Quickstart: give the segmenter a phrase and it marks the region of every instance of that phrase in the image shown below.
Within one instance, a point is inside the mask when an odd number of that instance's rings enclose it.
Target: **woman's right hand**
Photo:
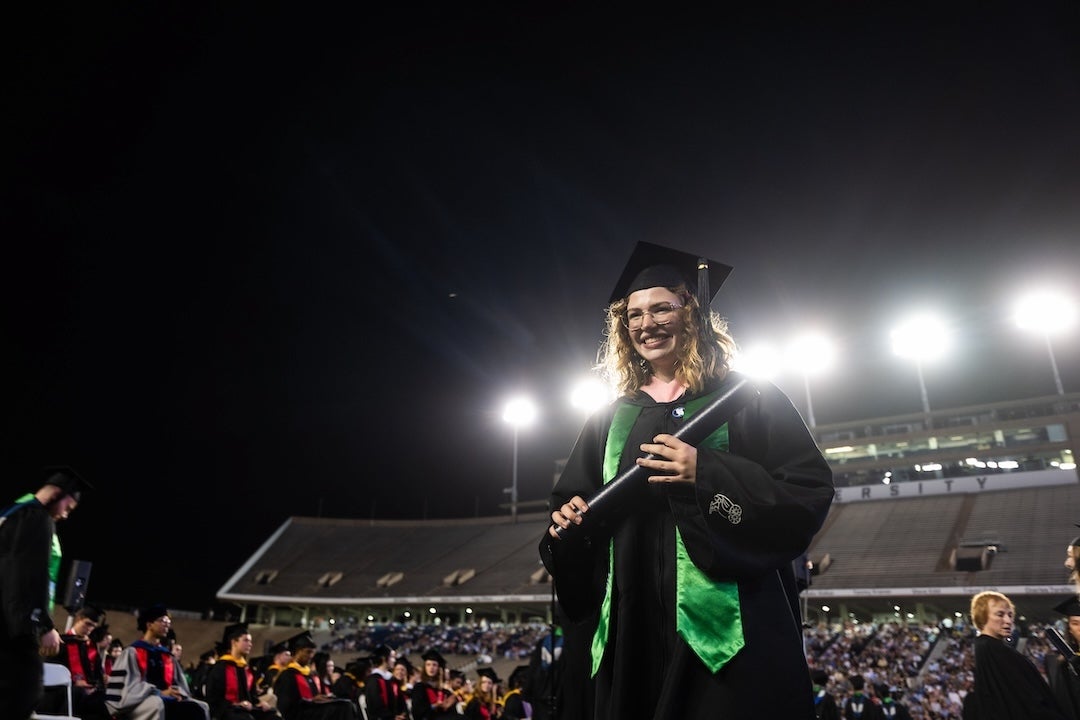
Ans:
[[[582,516],[588,509],[588,505],[582,497],[575,496],[551,514],[552,525],[549,529],[549,535],[556,539],[560,539],[561,537],[556,530],[556,527],[565,529],[569,527],[571,523],[579,525],[582,521]]]

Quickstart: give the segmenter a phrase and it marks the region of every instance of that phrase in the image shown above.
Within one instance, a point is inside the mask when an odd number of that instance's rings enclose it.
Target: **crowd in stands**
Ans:
[[[945,720],[960,718],[964,697],[972,690],[974,663],[972,650],[975,629],[963,620],[939,624],[846,622],[842,625],[807,627],[804,636],[808,663],[815,676],[823,679],[815,691],[824,690],[841,711],[850,702],[869,702],[886,709],[903,708],[916,720]],[[393,648],[395,658],[411,658],[422,667],[421,657],[432,652],[474,658],[468,670],[486,670],[492,662],[509,661],[516,665],[528,663],[551,630],[547,624],[483,624],[473,625],[364,625],[333,634],[318,649],[325,668],[326,658],[356,655],[358,659],[378,655],[380,648]],[[1044,638],[1045,625],[1026,626],[1017,647],[1040,669],[1055,651]],[[193,663],[186,668],[194,696],[198,697],[201,689],[200,673],[213,658],[205,652],[198,667]],[[115,655],[117,642],[110,654],[107,625],[100,626],[106,633],[94,632],[93,641],[102,659]],[[75,652],[62,654],[56,661],[66,662],[79,656]],[[356,674],[356,661],[347,661],[349,670]],[[496,692],[501,698],[509,688],[503,687]],[[362,689],[364,677],[355,677]],[[251,666],[261,667],[256,657]],[[407,661],[402,665],[415,670]]]
[[[322,650],[336,654],[368,651],[380,645],[387,645],[396,648],[398,654],[406,656],[417,655],[430,648],[437,648],[442,654],[476,656],[478,665],[490,664],[494,659],[527,660],[541,638],[551,630],[547,624],[495,625],[482,623],[475,625],[405,625],[399,624],[362,626],[323,644]]]

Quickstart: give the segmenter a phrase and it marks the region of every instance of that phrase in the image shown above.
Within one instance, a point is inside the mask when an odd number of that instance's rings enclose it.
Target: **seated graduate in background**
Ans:
[[[208,702],[213,720],[266,720],[280,717],[277,711],[268,703],[257,698],[254,674],[248,662],[252,647],[252,638],[245,623],[228,625],[223,632],[221,648],[226,650],[211,667],[205,682],[205,698]]]
[[[558,695],[565,713],[605,720],[624,720],[771,717],[806,720],[814,717],[813,694],[802,644],[802,628],[792,561],[803,553],[826,518],[834,494],[831,470],[795,408],[781,390],[766,382],[754,383],[761,393],[694,447],[675,436],[688,418],[744,379],[730,369],[736,345],[724,322],[709,309],[710,300],[732,269],[723,264],[649,243],[638,243],[611,295],[600,365],[620,397],[587,420],[550,500],[552,525],[539,550],[555,584],[559,603],[568,618],[564,651],[572,664],[584,653],[595,679],[595,708],[581,708],[590,688],[581,686]],[[557,530],[583,523],[591,511],[586,498],[635,467],[646,468],[646,478],[619,502],[619,516],[590,521],[592,537],[562,537]]]
[[[182,667],[164,643],[171,629],[171,619],[165,606],[158,604],[139,610],[138,628],[144,635],[124,649],[112,668],[106,687],[106,708],[116,716],[133,720],[208,720],[209,713],[207,704],[193,698]]]
[[[1074,654],[1070,657],[1064,657],[1056,652],[1046,652],[1045,661],[1047,678],[1055,699],[1062,710],[1071,713],[1073,717],[1080,718],[1080,600],[1073,594],[1055,606],[1054,610],[1066,617],[1068,622],[1064,638]]]
[[[316,646],[309,632],[304,632],[289,639],[289,645],[293,660],[279,674],[274,684],[278,710],[285,720],[354,720],[356,716],[355,706],[349,701],[335,698],[325,693],[312,665]]]
[[[49,661],[64,665],[71,673],[73,714],[85,720],[109,717],[105,707],[105,677],[103,671],[103,657],[93,639],[93,634],[104,621],[105,613],[94,607],[86,605],[75,613],[71,628],[61,635],[60,653]],[[61,687],[46,688],[45,696],[37,709],[42,713],[61,713],[66,705],[66,691]]]
[[[421,657],[423,663],[420,680],[411,689],[411,712],[414,720],[443,720],[461,716],[457,709],[458,699],[449,685],[445,659],[437,650],[429,649]]]

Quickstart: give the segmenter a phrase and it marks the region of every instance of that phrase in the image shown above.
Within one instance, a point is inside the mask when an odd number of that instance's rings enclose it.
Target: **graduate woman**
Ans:
[[[710,311],[708,285],[718,290],[731,268],[658,245],[639,243],[617,284],[607,312],[607,338],[601,350],[601,365],[620,398],[587,421],[551,498],[552,526],[541,545],[541,555],[554,578],[558,599],[577,639],[567,652],[588,654],[595,683],[594,718],[623,720],[758,717],[813,718],[812,688],[803,652],[792,565],[824,521],[833,497],[831,472],[795,408],[778,389],[767,383],[756,383],[761,393],[695,447],[673,436],[694,413],[741,379],[729,369],[735,345],[724,323]],[[617,501],[617,513],[593,517],[575,534],[570,527],[589,517],[588,499],[606,482],[637,465],[646,468],[646,479]]]
[[[971,600],[971,618],[979,633],[974,642],[974,688],[964,700],[963,716],[965,720],[1066,720],[1072,717],[1059,708],[1046,681],[1032,663],[1008,644],[1007,640],[1013,632],[1015,608],[1009,597],[997,592],[987,591],[976,594]]]

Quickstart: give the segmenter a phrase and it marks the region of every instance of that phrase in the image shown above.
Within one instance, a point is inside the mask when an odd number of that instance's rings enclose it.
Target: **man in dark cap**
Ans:
[[[245,623],[230,624],[224,629],[221,646],[228,649],[212,667],[207,677],[205,695],[213,720],[264,720],[280,716],[268,703],[259,700],[256,693],[253,673],[249,665],[249,659],[252,648],[252,638]]]
[[[115,717],[133,720],[209,720],[208,704],[193,698],[182,667],[164,643],[172,628],[172,622],[166,607],[156,603],[138,611],[137,627],[144,635],[125,649],[115,663],[108,681],[106,693],[106,707]]]
[[[371,668],[371,661],[367,658],[358,658],[346,663],[344,670],[332,686],[331,690],[335,697],[348,699],[358,707],[363,687]]]
[[[60,636],[62,643],[60,653],[50,661],[65,665],[71,673],[73,714],[85,720],[107,716],[104,705],[104,692],[103,657],[93,639],[94,633],[104,621],[106,613],[90,605],[85,605],[75,613],[70,629]],[[55,687],[47,690],[45,704],[39,707],[39,712],[55,712],[66,705],[66,698],[54,697],[49,705],[50,695],[60,696],[64,688]]]
[[[505,720],[524,720],[532,716],[531,707],[522,692],[530,669],[528,665],[517,666],[507,679],[508,690],[501,700],[502,711],[501,718]]]
[[[840,720],[839,708],[833,696],[828,690],[829,677],[826,671],[820,668],[816,668],[811,671],[811,680],[813,685],[815,716],[818,720]]]
[[[364,688],[367,720],[406,720],[406,714],[402,709],[405,705],[400,689],[393,677],[392,668],[395,657],[394,650],[385,644],[376,647],[372,652],[373,667]]]
[[[792,560],[804,552],[827,515],[834,494],[830,469],[795,408],[779,389],[767,382],[756,383],[758,394],[719,422],[696,447],[675,436],[688,418],[739,385],[740,376],[729,369],[736,344],[708,304],[731,269],[704,257],[639,242],[611,295],[600,365],[620,398],[592,416],[582,432],[550,499],[552,525],[539,548],[569,622],[590,629],[571,644],[569,631],[564,653],[590,655],[597,719],[756,717],[813,718],[812,690],[804,654]],[[589,518],[589,501],[605,484],[639,466],[648,475],[620,496],[616,513]],[[568,529],[589,520],[577,535]]]
[[[1066,654],[1047,652],[1045,659],[1045,669],[1052,693],[1060,708],[1073,717],[1080,717],[1080,600],[1074,595],[1070,595],[1055,606],[1054,610],[1067,618],[1067,628],[1064,638],[1071,652]],[[1080,539],[1073,542],[1080,543]]]
[[[61,560],[61,547],[55,531],[55,523],[66,518],[76,507],[83,491],[92,487],[69,467],[51,467],[44,470],[40,489],[17,499],[15,504],[0,512],[0,718],[18,720],[28,719],[42,696],[42,656],[51,657],[58,653],[61,641],[51,617]]]
[[[846,699],[843,710],[843,719],[848,720],[880,720],[881,716],[880,708],[866,691],[866,681],[862,675],[854,674],[849,679],[853,692],[852,696]]]
[[[276,643],[269,650],[271,661],[263,673],[261,677],[257,678],[259,694],[263,694],[269,691],[271,691],[278,675],[292,661],[292,654],[287,641]]]
[[[354,720],[357,712],[351,702],[334,698],[324,692],[311,664],[316,646],[309,632],[305,631],[291,638],[288,643],[293,660],[278,676],[274,684],[278,710],[286,720]]]

